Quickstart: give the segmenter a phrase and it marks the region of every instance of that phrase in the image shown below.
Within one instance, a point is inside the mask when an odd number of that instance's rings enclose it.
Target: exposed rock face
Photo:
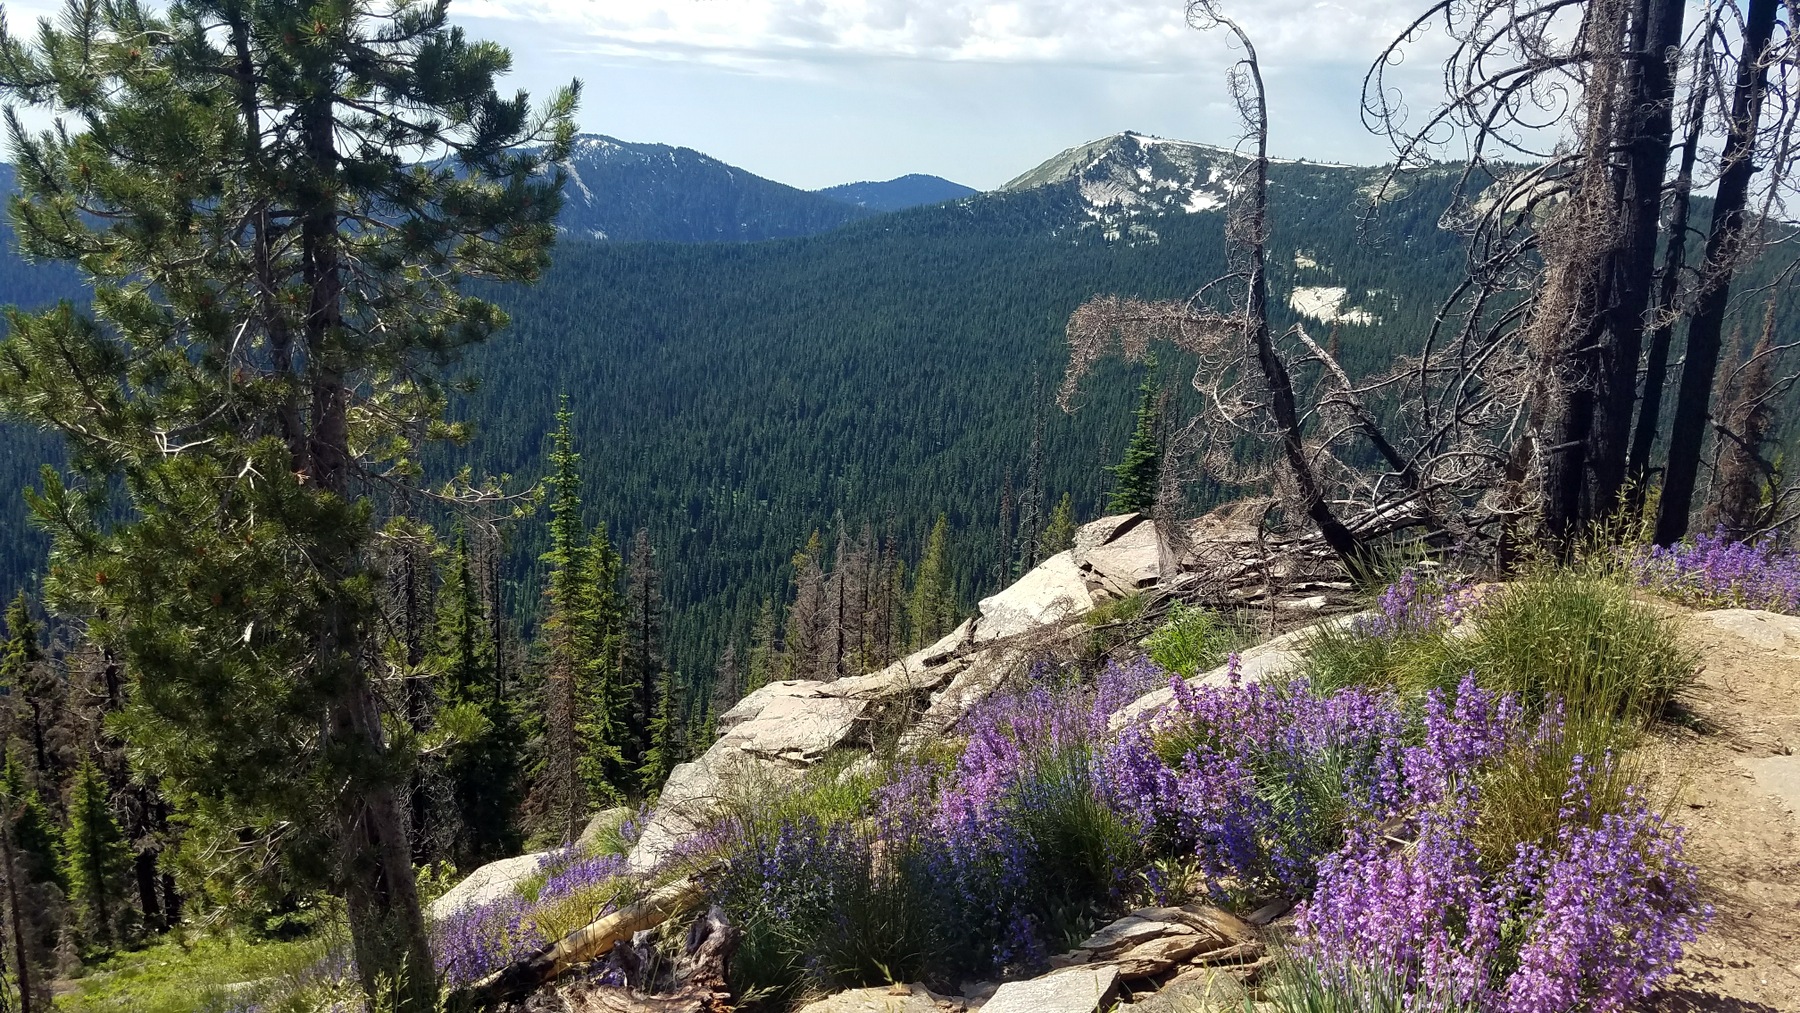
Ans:
[[[628,859],[629,868],[638,874],[650,871],[674,852],[681,842],[713,820],[729,799],[763,790],[778,790],[800,778],[806,769],[837,748],[866,743],[883,723],[909,724],[937,688],[944,686],[970,666],[954,652],[969,639],[972,624],[966,623],[943,640],[876,673],[827,683],[795,680],[772,683],[748,695],[719,719],[720,736],[699,759],[676,766],[663,789],[652,817]]]
[[[535,875],[550,852],[540,852],[504,859],[481,866],[430,905],[429,916],[435,920],[442,920],[467,909],[489,904],[515,891],[521,883]]]
[[[1168,548],[1155,523],[1141,514],[1130,514],[1102,519],[1082,527],[1070,556],[1091,587],[1118,597],[1126,596],[1155,585],[1162,579]]]
[[[978,623],[975,628],[975,641],[980,642],[1016,636],[1050,624],[1061,623],[1077,617],[1092,609],[1093,599],[1071,549],[1051,557],[1003,591],[980,602]]]

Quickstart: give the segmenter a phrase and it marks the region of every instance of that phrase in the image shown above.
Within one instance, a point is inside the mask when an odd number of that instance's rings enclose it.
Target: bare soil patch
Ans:
[[[1692,946],[1675,975],[1645,1006],[1657,1011],[1731,1011],[1735,1013],[1800,1010],[1800,755],[1800,618],[1739,609],[1688,613],[1680,620],[1703,666],[1695,682],[1678,700],[1687,723],[1663,732],[1664,759],[1670,781],[1679,788],[1670,818],[1685,827],[1687,856],[1698,865],[1715,918],[1708,932]]]

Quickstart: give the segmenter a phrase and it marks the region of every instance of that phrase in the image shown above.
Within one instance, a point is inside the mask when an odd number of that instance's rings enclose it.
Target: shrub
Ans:
[[[1472,635],[1444,638],[1443,679],[1474,670],[1484,686],[1519,694],[1534,707],[1559,699],[1573,720],[1616,717],[1640,723],[1662,715],[1677,688],[1694,672],[1695,660],[1682,645],[1671,621],[1632,599],[1629,590],[1609,580],[1553,570],[1520,581],[1481,604]]]
[[[1495,1013],[1557,1013],[1574,1009],[1611,1013],[1644,996],[1665,976],[1707,919],[1694,870],[1681,859],[1681,837],[1641,804],[1628,803],[1620,813],[1596,814],[1586,765],[1578,763],[1569,771],[1560,798],[1565,818],[1549,843],[1520,847],[1511,862],[1495,874],[1483,870],[1473,831],[1477,809],[1471,780],[1460,781],[1450,798],[1420,814],[1414,842],[1399,849],[1382,835],[1366,834],[1321,864],[1319,888],[1298,915],[1299,951],[1329,986],[1353,989],[1372,972],[1402,995],[1433,995]]]
[[[1164,622],[1144,640],[1143,645],[1151,659],[1166,671],[1187,678],[1224,662],[1232,637],[1215,613],[1177,601],[1172,605]]]

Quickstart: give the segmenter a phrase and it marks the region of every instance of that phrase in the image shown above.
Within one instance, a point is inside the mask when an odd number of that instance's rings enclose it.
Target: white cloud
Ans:
[[[520,20],[556,30],[558,44],[606,56],[693,60],[729,66],[840,62],[847,58],[1014,64],[1071,64],[1165,73],[1226,56],[1223,35],[1199,37],[1187,26],[1180,0],[831,0],[462,0],[456,7],[459,17]],[[1240,17],[1267,62],[1367,61],[1404,24],[1417,5],[1399,0],[1265,0],[1226,11]]]

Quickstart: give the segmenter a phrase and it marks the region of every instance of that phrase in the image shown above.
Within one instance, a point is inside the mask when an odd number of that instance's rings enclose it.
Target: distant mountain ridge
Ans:
[[[745,242],[818,234],[877,213],[859,205],[772,181],[693,150],[661,144],[631,143],[602,135],[586,134],[577,137],[567,166],[569,177],[560,224],[568,233],[585,238],[616,241]]]
[[[939,204],[976,195],[981,191],[937,176],[914,173],[883,181],[862,181],[827,187],[814,192],[876,211],[898,211],[915,207]]]

